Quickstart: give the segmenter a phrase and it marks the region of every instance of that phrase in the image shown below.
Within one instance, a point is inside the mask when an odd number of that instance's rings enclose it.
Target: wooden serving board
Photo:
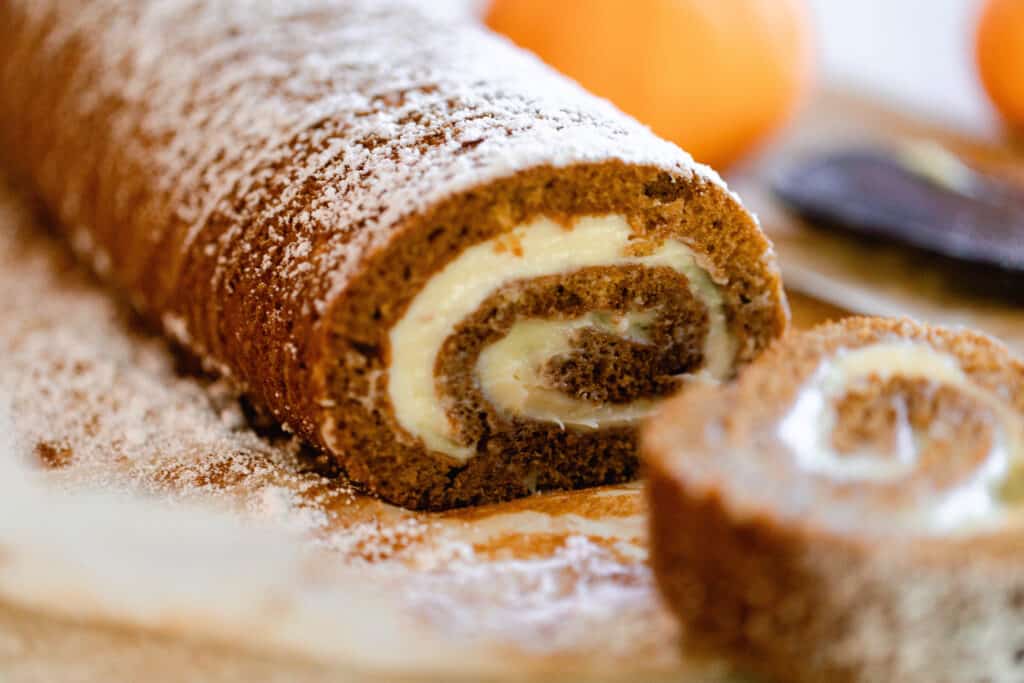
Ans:
[[[645,507],[639,484],[540,496],[517,502],[443,514],[411,514],[311,473],[306,452],[288,434],[249,421],[244,405],[220,383],[189,366],[136,321],[85,273],[10,189],[0,188],[0,516],[0,679],[7,681],[389,681],[524,680],[719,681],[729,676],[722,664],[681,659],[678,628],[660,603],[645,561]],[[874,135],[895,129],[889,114],[872,119],[869,106],[826,97],[814,106],[791,136],[735,182],[774,236],[789,284],[832,303],[793,293],[794,325],[802,328],[850,310],[977,323],[1014,343],[1024,344],[1021,313],[994,304],[946,297],[924,287],[926,265],[908,275],[907,264],[809,230],[777,209],[763,185],[774,163],[801,150],[841,139],[849,130]]]
[[[646,562],[644,501],[640,484],[538,496],[517,502],[439,514],[414,513],[390,506],[311,472],[308,455],[286,432],[253,422],[236,396],[144,328],[74,261],[61,242],[49,234],[18,195],[0,183],[0,539],[0,681],[271,681],[528,680],[717,681],[726,676],[720,663],[684,661],[679,654],[677,626],[658,600]],[[837,313],[836,309],[797,296],[794,309],[802,326]]]

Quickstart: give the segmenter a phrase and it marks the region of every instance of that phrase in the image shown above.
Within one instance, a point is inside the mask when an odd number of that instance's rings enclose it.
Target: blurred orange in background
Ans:
[[[978,65],[982,81],[993,103],[1010,124],[1019,128],[1024,128],[1024,0],[987,0],[980,19],[976,42]]]
[[[809,86],[812,68],[812,42],[807,10],[800,0],[492,0],[487,17],[487,25],[525,47],[596,94],[605,97],[702,161],[720,167],[735,161],[787,120]]]

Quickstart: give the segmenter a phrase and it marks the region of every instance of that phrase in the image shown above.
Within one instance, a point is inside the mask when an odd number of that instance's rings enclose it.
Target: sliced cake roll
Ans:
[[[753,218],[711,170],[466,17],[436,11],[434,4],[374,0],[270,2],[8,0],[0,4],[0,142],[13,167],[33,185],[76,250],[135,305],[323,454],[321,464],[395,503],[420,508],[440,508],[512,498],[542,489],[579,487],[629,479],[637,470],[636,422],[690,378],[726,379],[784,330],[788,315],[771,247]]]
[[[644,430],[644,451],[649,465],[653,564],[661,590],[686,627],[685,642],[690,649],[730,657],[742,668],[785,681],[1014,681],[1024,677],[1024,580],[1019,553],[1024,549],[1024,521],[1019,512],[1024,486],[1024,365],[996,341],[971,331],[934,328],[908,321],[859,318],[792,335],[775,345],[728,386],[697,388],[670,402]]]

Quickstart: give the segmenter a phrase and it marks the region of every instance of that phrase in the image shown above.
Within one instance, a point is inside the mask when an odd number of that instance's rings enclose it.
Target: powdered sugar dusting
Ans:
[[[236,397],[223,381],[197,381],[180,373],[164,342],[134,328],[131,316],[96,289],[61,249],[32,233],[27,213],[4,187],[1,206],[0,261],[5,295],[0,303],[1,385],[9,392],[9,405],[26,458],[52,470],[51,479],[64,485],[132,487],[144,493],[213,497],[224,491],[252,490],[252,499],[239,502],[266,515],[289,517],[298,499],[268,506],[268,495],[282,472],[297,471],[298,445],[289,440],[277,445],[259,437],[249,428]],[[295,474],[286,483],[300,493],[323,483],[319,476]],[[344,486],[334,495],[345,495]]]
[[[514,639],[511,644],[533,651],[578,647],[589,640],[587,631],[611,622],[616,623],[621,636],[611,645],[621,653],[649,648],[650,657],[666,657],[651,634],[674,631],[672,620],[648,599],[649,586],[646,568],[642,564],[624,563],[613,552],[579,536],[573,536],[550,555],[532,560],[506,559],[483,563],[454,563],[444,570],[421,575],[410,583],[409,595],[413,609],[422,612],[462,639],[492,638],[497,634]],[[467,610],[466,605],[476,605],[477,609]]]
[[[210,259],[215,283],[241,263],[264,272],[276,298],[319,311],[341,291],[367,255],[395,238],[402,219],[458,191],[532,167],[613,160],[654,165],[685,177],[697,174],[716,183],[719,177],[674,146],[482,27],[453,3],[416,3],[400,0],[313,0],[210,3],[193,0],[148,0],[127,6],[115,0],[97,0],[86,9],[58,0],[14,0],[30,23],[54,23],[45,43],[53,51],[77,39],[84,54],[68,85],[67,112],[77,121],[96,113],[118,142],[118,149],[96,152],[147,172],[114,191],[127,195],[140,182],[149,203],[141,211],[127,203],[121,217],[129,224],[148,218],[153,230],[151,249],[180,249],[182,258]],[[60,187],[62,217],[71,224],[82,218],[77,208],[88,204],[88,181],[36,179],[47,191]],[[272,225],[262,259],[246,259],[240,238],[246,224]],[[168,277],[165,291],[150,293],[149,306],[159,306],[178,283]],[[61,140],[55,139],[50,154],[59,154]],[[90,172],[87,163],[68,172]]]

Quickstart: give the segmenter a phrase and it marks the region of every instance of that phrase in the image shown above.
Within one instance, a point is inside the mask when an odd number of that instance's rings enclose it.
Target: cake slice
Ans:
[[[1024,493],[1023,463],[1024,365],[996,341],[975,332],[930,327],[907,320],[854,318],[784,338],[728,385],[697,388],[672,401],[644,428],[643,447],[650,477],[652,563],[663,595],[684,624],[687,649],[729,657],[742,669],[783,681],[911,681],[942,682],[1019,681],[1024,675],[1024,577],[1019,556],[1024,547],[1024,524],[1017,508]]]

